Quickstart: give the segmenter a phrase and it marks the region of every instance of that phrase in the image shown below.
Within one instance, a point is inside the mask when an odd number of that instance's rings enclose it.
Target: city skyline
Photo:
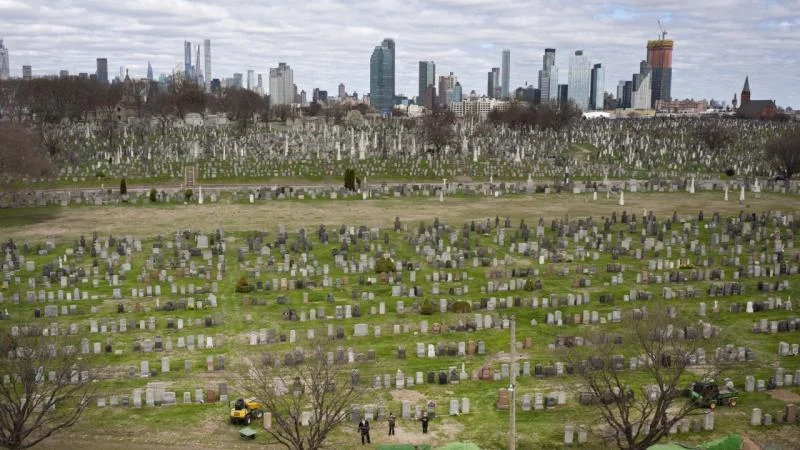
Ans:
[[[116,5],[87,1],[66,1],[53,8],[48,2],[10,0],[0,4],[0,13],[5,19],[1,38],[9,50],[11,76],[20,77],[22,65],[32,65],[33,75],[92,72],[97,58],[106,58],[113,67],[125,66],[133,76],[144,78],[149,60],[156,74],[171,72],[182,60],[182,42],[214,41],[216,56],[211,77],[224,79],[253,67],[259,74],[283,61],[292,66],[298,88],[308,91],[316,87],[333,91],[343,81],[350,91],[369,93],[369,57],[376,44],[389,37],[397,43],[395,93],[412,97],[418,94],[418,61],[434,61],[442,73],[456,72],[466,95],[472,90],[484,94],[487,74],[493,67],[502,67],[501,50],[512,50],[509,91],[526,84],[537,86],[542,52],[547,47],[556,48],[560,80],[567,80],[568,56],[581,48],[605,67],[605,91],[615,93],[615,85],[638,71],[640,61],[647,59],[647,41],[659,38],[658,19],[675,42],[671,98],[712,98],[729,103],[745,75],[750,75],[755,96],[776,99],[779,104],[800,107],[800,93],[793,86],[800,64],[792,42],[800,39],[800,18],[795,11],[800,4],[797,0],[748,2],[736,0],[714,0],[700,4],[678,0],[666,2],[585,2],[578,6],[558,6],[546,1],[528,3],[471,1],[467,6],[452,2],[381,2],[378,6],[357,1],[331,0],[325,3],[286,6],[235,1],[225,8],[214,2],[150,1]],[[343,14],[356,10],[346,23],[309,25],[309,17]],[[282,12],[280,22],[274,19],[279,8]],[[415,20],[396,20],[399,14]],[[441,21],[443,11],[449,20]]]

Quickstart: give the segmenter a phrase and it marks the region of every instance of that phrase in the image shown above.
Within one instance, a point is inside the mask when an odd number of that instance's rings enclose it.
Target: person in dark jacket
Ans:
[[[361,436],[362,446],[366,443],[371,443],[370,439],[369,430],[370,426],[368,420],[362,419],[358,427]]]
[[[396,419],[392,412],[388,417],[389,433],[388,433],[391,437],[391,435],[395,435],[395,423]]]
[[[427,434],[428,430],[428,426],[429,418],[428,420],[427,412],[423,412],[422,418],[420,420],[422,424],[422,430],[423,434]]]

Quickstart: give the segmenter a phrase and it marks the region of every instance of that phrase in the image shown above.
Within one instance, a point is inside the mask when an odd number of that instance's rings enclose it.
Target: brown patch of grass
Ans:
[[[760,212],[771,210],[791,211],[800,209],[800,197],[775,194],[762,194],[762,198],[741,205],[735,201],[724,202],[721,193],[701,193],[694,195],[683,193],[658,193],[638,194],[626,193],[626,206],[618,206],[616,197],[591,202],[591,195],[556,194],[492,198],[486,197],[468,197],[446,198],[443,203],[433,198],[377,199],[362,201],[274,201],[248,205],[239,204],[173,205],[157,208],[115,207],[85,207],[64,209],[56,213],[52,220],[38,223],[22,223],[4,228],[4,235],[16,238],[42,239],[48,236],[73,239],[80,235],[96,231],[102,235],[121,235],[130,234],[143,237],[165,234],[184,229],[240,231],[274,229],[282,223],[289,229],[315,227],[321,224],[331,225],[352,224],[389,227],[397,216],[410,227],[416,226],[422,221],[430,223],[436,217],[446,223],[454,224],[509,216],[516,226],[522,218],[531,223],[542,217],[546,220],[565,217],[609,216],[613,210],[620,214],[623,210],[640,215],[646,210],[652,211],[661,218],[670,217],[675,210],[681,218],[695,218],[701,210],[708,219],[715,212],[728,215],[737,213],[741,210]],[[24,215],[28,210],[18,209],[19,214]]]

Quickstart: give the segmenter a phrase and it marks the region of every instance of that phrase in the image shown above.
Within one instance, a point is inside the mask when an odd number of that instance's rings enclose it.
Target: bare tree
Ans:
[[[771,161],[778,172],[784,177],[787,182],[794,175],[800,172],[800,128],[795,128],[784,133],[784,134],[768,143],[766,149],[766,153],[767,159]]]
[[[0,386],[0,446],[14,450],[29,448],[58,432],[74,425],[84,412],[94,391],[93,384],[79,378],[83,369],[78,353],[63,339],[56,337],[51,339],[33,336],[15,337],[7,336],[0,346],[4,356],[0,359],[0,373],[9,377]]]
[[[23,175],[40,176],[48,174],[52,171],[53,167],[52,163],[45,151],[42,144],[41,136],[21,123],[0,121],[0,170],[0,175]]]
[[[634,357],[644,356],[646,363],[638,368],[638,373],[624,366],[617,355],[621,351],[614,338],[607,335],[593,336],[591,345],[567,347],[563,352],[575,370],[583,390],[591,395],[600,423],[606,427],[608,434],[603,436],[615,442],[619,448],[635,450],[646,449],[657,443],[669,433],[669,429],[712,399],[705,398],[695,401],[685,398],[685,385],[692,374],[700,380],[712,379],[719,375],[719,366],[711,365],[690,367],[691,358],[701,348],[704,341],[698,325],[676,318],[672,319],[666,310],[657,309],[633,321],[627,326],[622,338],[632,340],[631,344],[635,352]],[[644,377],[652,383],[637,390],[634,383]]]
[[[228,89],[225,93],[223,100],[223,105],[227,111],[229,120],[236,121],[241,134],[246,134],[250,125],[255,124],[259,114],[265,114],[268,109],[265,101],[261,96],[254,92],[249,90],[235,88],[237,89]]]
[[[734,135],[730,129],[725,127],[717,120],[710,120],[702,123],[694,132],[694,137],[697,143],[707,148],[714,155],[718,154],[732,143],[734,139]]]
[[[421,137],[426,144],[433,147],[434,151],[438,154],[445,146],[454,144],[456,136],[453,126],[455,122],[455,116],[451,111],[444,109],[438,110],[422,119],[422,125],[420,128]]]
[[[314,357],[308,358],[304,364],[298,366],[294,375],[275,371],[253,364],[246,379],[240,383],[242,392],[255,398],[263,404],[265,411],[272,413],[272,427],[265,431],[277,442],[292,450],[316,450],[322,448],[331,433],[345,422],[346,414],[350,407],[360,399],[361,393],[348,378],[348,371],[327,361],[326,356],[321,347],[317,344]],[[310,413],[309,426],[301,426],[301,420],[304,412]]]

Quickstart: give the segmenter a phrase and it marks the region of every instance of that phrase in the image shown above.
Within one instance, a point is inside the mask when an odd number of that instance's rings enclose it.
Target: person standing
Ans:
[[[427,434],[428,430],[428,424],[429,420],[427,414],[427,412],[423,412],[422,418],[420,419],[422,424],[422,430],[423,434]]]
[[[391,411],[389,417],[388,415],[389,434],[390,436],[395,435],[395,417]]]
[[[358,428],[361,435],[362,446],[366,443],[371,443],[370,439],[369,430],[370,425],[368,420],[364,418],[360,421]]]

